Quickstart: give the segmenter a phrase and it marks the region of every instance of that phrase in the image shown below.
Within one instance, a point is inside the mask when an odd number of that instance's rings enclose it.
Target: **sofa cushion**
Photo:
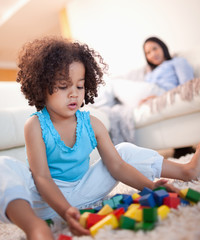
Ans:
[[[133,109],[133,113],[135,125],[136,128],[140,128],[154,123],[162,121],[164,119],[168,119],[180,116],[186,115],[200,111],[200,79],[196,78],[183,84],[172,90],[167,92],[161,96],[143,104],[137,108]]]
[[[0,109],[0,150],[9,149],[9,148],[22,146],[25,144],[24,137],[24,126],[25,122],[32,112],[33,113],[35,110],[35,108],[28,107],[26,108],[18,108]]]

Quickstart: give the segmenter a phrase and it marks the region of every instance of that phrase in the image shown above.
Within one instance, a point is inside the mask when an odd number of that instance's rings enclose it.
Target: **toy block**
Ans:
[[[115,210],[111,213],[117,217],[118,220],[121,216],[122,215],[125,213],[124,208],[119,208]]]
[[[154,191],[161,190],[161,189],[167,191],[166,188],[167,187],[161,186],[158,187],[152,190]]]
[[[140,192],[139,193],[140,196],[143,196],[147,194],[152,194],[153,192],[154,191],[149,188],[145,187],[144,187],[142,191]]]
[[[166,191],[162,189],[160,190],[155,191],[153,195],[156,203],[159,207],[160,206],[163,204],[163,199],[168,196],[169,196],[169,193]]]
[[[132,203],[134,204],[130,204],[128,208],[128,210],[134,207],[135,208],[139,208],[141,205],[138,203]]]
[[[158,206],[157,213],[158,211],[158,215],[161,220],[165,219],[168,215],[169,211],[170,213],[170,208],[168,206],[164,205],[163,205],[159,207]]]
[[[90,213],[87,218],[86,223],[86,228],[88,229],[101,220],[106,216],[97,214],[93,213]]]
[[[179,195],[181,198],[185,198],[187,194],[188,190],[188,189],[189,188],[180,190]]]
[[[125,213],[128,209],[129,205],[127,204],[120,204],[116,206],[118,207],[116,208],[124,208]]]
[[[140,200],[142,196],[139,197],[134,199],[133,202],[134,203],[139,203],[139,199]]]
[[[89,212],[84,212],[80,217],[79,221],[81,225],[85,228],[86,228],[87,219],[88,217],[91,213]]]
[[[140,206],[139,204],[131,204],[128,209],[124,214],[124,216],[126,216],[132,218],[135,212]]]
[[[143,206],[155,207],[156,205],[154,198],[152,193],[144,195],[139,199],[139,203]]]
[[[95,209],[89,208],[87,209],[79,209],[81,215],[82,214],[85,212],[89,212],[94,213],[97,211]]]
[[[51,227],[51,225],[54,225],[54,221],[52,219],[49,219],[45,220],[48,226]]]
[[[116,195],[112,197],[112,198],[113,201],[116,209],[117,205],[121,204],[123,199],[123,195],[121,194],[116,194]]]
[[[93,237],[96,233],[97,233],[99,229],[104,227],[106,225],[110,225],[112,228],[113,229],[117,228],[119,225],[117,218],[112,214],[109,214],[90,228],[90,232]]]
[[[132,194],[132,199],[134,200],[141,197],[142,196],[137,193],[133,193],[135,194]]]
[[[137,222],[141,222],[143,219],[142,209],[139,208],[137,209],[132,213],[131,218],[135,219]]]
[[[144,208],[143,211],[143,221],[146,222],[156,222],[158,219],[157,208]]]
[[[123,201],[122,199],[123,203],[130,205],[132,202],[133,204],[133,200],[131,195],[123,194]]]
[[[108,205],[113,209],[114,207],[115,209],[115,204],[113,200],[114,199],[110,199],[106,200],[103,200],[103,206]]]
[[[71,236],[63,235],[65,234],[60,234],[58,240],[72,240],[72,237]]]
[[[146,231],[151,230],[155,228],[155,223],[141,222],[140,223],[136,223],[134,229],[135,231],[142,230]]]
[[[185,199],[180,198],[182,199],[180,199],[180,204],[183,205],[190,205],[190,201],[189,201]]]
[[[163,199],[163,204],[168,206],[168,207],[177,209],[177,208],[180,203],[180,198],[172,197],[168,197],[170,196],[166,197]]]
[[[186,200],[189,200],[196,203],[199,201],[200,201],[200,192],[198,192],[190,188],[189,188],[186,195]]]
[[[102,209],[96,214],[102,215],[106,215],[114,211],[113,210],[107,203],[106,205],[102,207]]]
[[[119,227],[123,229],[132,229],[133,231],[135,224],[135,220],[131,218],[125,216],[121,216],[120,219],[119,223]]]

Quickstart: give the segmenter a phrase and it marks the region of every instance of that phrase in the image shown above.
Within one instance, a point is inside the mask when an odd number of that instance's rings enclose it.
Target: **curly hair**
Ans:
[[[108,65],[104,63],[103,58],[96,52],[88,47],[88,45],[70,41],[61,37],[44,37],[25,44],[19,53],[18,62],[18,66],[19,70],[17,76],[17,80],[15,80],[21,84],[21,90],[30,105],[36,107],[37,111],[39,111],[45,107],[46,95],[47,91],[51,94],[53,94],[55,85],[58,80],[59,75],[59,80],[64,79],[69,79],[69,65],[74,62],[82,62],[85,68],[85,104],[94,103],[94,97],[98,97],[97,90],[99,84],[104,84],[103,75],[108,70]]]

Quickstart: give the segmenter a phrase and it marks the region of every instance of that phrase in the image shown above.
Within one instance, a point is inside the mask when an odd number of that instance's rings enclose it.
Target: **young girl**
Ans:
[[[83,104],[92,103],[97,95],[97,86],[102,83],[103,71],[107,69],[101,57],[86,45],[59,38],[52,37],[40,39],[27,44],[21,52],[18,65],[19,71],[17,80],[21,85],[21,89],[30,104],[36,106],[37,112],[30,117],[25,125],[25,135],[26,149],[29,168],[22,163],[8,157],[2,157],[0,161],[0,220],[6,222],[13,222],[26,232],[28,240],[53,240],[51,232],[44,220],[55,217],[57,214],[67,221],[72,233],[76,235],[89,235],[89,230],[83,228],[79,223],[80,214],[78,208],[91,204],[105,197],[116,185],[120,181],[134,188],[141,190],[145,187],[154,188],[163,184],[169,189],[177,191],[163,179],[153,183],[154,178],[164,177],[181,179],[186,181],[197,178],[200,171],[200,145],[190,163],[186,164],[180,164],[168,161],[153,150],[138,147],[129,143],[124,143],[114,146],[104,125],[96,118],[87,112],[79,110]],[[96,146],[102,158],[96,164],[89,167],[89,155]]]

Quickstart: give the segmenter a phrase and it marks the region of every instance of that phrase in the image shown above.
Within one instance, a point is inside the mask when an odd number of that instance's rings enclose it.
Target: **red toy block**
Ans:
[[[180,198],[176,197],[172,197],[168,196],[169,197],[165,197],[163,200],[163,205],[166,205],[171,208],[175,208],[176,209],[180,203]]]
[[[58,240],[72,240],[72,237],[71,236],[63,235],[65,234],[60,234]]]
[[[100,215],[93,213],[92,213],[88,216],[86,224],[86,228],[88,229],[95,224],[101,220],[106,216],[104,215]]]
[[[117,217],[118,221],[121,216],[122,215],[126,212],[125,211],[123,207],[122,207],[120,208],[119,208],[113,211],[112,214],[113,214]]]

